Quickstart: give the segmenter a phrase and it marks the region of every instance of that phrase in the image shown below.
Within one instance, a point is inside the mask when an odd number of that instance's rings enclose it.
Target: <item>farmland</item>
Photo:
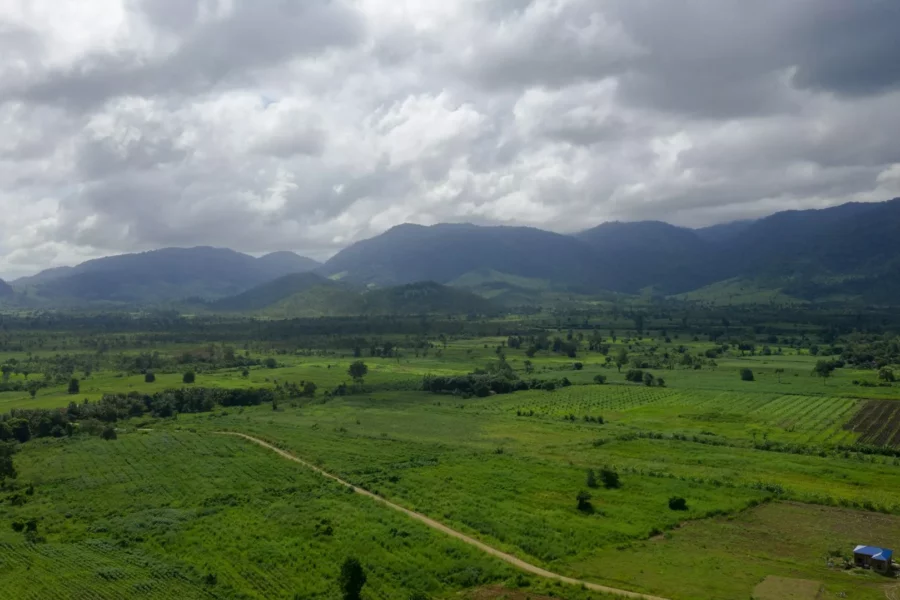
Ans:
[[[367,575],[364,599],[449,598],[520,594],[580,600],[602,594],[538,579],[251,443],[218,432],[238,432],[258,437],[352,484],[543,569],[591,583],[668,598],[747,598],[757,589],[823,589],[821,598],[882,598],[892,579],[844,567],[849,551],[859,542],[896,546],[900,530],[900,452],[890,343],[850,336],[823,341],[807,324],[769,319],[771,332],[743,326],[737,313],[727,340],[711,339],[672,314],[639,334],[620,314],[568,321],[544,316],[492,321],[333,322],[342,334],[322,337],[318,320],[293,337],[240,322],[230,325],[231,339],[216,325],[186,325],[188,332],[117,333],[115,351],[97,352],[63,330],[41,334],[58,350],[41,351],[33,334],[23,335],[22,350],[5,350],[9,390],[0,395],[3,428],[16,440],[15,471],[0,493],[0,579],[6,596],[28,598],[339,598],[336,575],[346,557],[358,557]],[[455,394],[423,391],[425,376],[459,388]],[[25,388],[26,372],[42,384],[33,397]],[[350,376],[352,363],[363,362],[366,371]]]

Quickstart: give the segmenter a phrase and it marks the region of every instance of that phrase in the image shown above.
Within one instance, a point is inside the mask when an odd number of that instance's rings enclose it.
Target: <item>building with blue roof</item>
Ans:
[[[859,545],[853,550],[854,562],[857,566],[865,568],[871,568],[879,572],[886,573],[892,571],[892,560],[893,550],[873,546]]]

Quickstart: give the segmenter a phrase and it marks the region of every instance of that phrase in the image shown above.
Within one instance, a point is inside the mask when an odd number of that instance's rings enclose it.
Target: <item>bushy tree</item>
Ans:
[[[827,380],[831,375],[835,368],[834,364],[829,360],[818,360],[813,370],[814,374],[823,379],[823,384],[827,384]]]
[[[348,373],[355,382],[360,385],[363,383],[364,379],[368,372],[368,367],[363,361],[357,360],[352,363],[348,369]]]
[[[741,380],[746,381],[754,381],[754,375],[751,369],[747,368],[742,368],[740,371],[740,376]]]
[[[607,379],[606,375],[598,374],[593,379],[594,383],[600,385],[602,385],[606,383]]]
[[[80,383],[77,378],[73,378],[69,380],[68,389],[68,394],[73,395],[77,395],[80,391]]]
[[[583,369],[583,363],[579,362],[575,362],[573,365],[574,370],[579,371]]]
[[[339,580],[343,600],[361,600],[361,591],[367,580],[365,573],[358,559],[349,557],[342,564]]]
[[[117,438],[117,433],[114,427],[110,426],[106,426],[101,434],[102,439],[109,441],[116,440]]]
[[[588,469],[586,477],[586,484],[588,488],[597,488],[598,485],[595,473],[593,469]]]
[[[639,369],[630,369],[626,374],[626,380],[636,383],[641,383],[644,378],[644,372]]]
[[[646,372],[648,373],[644,373],[643,378],[643,382],[645,386],[651,387],[654,385],[655,379],[652,373]]]
[[[615,363],[619,372],[621,372],[622,367],[628,364],[628,354],[625,348],[621,348],[618,352],[615,359]]]
[[[145,383],[154,383],[156,380],[155,374],[151,371],[147,371],[144,378]]]
[[[269,357],[264,360],[263,365],[268,369],[275,369],[278,367],[278,363],[274,357]]]
[[[191,384],[195,383],[196,379],[196,374],[192,371],[188,371],[183,374],[183,379],[182,379],[184,384]]]

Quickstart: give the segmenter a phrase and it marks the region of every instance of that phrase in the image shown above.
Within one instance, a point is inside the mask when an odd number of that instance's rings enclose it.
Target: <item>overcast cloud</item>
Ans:
[[[346,245],[404,222],[429,224],[446,221],[533,225],[567,233],[607,220],[658,219],[693,227],[780,211],[900,197],[900,3],[895,0],[208,0],[0,0],[0,276],[9,278],[98,256],[167,246],[216,245],[257,253],[288,248],[321,260]]]

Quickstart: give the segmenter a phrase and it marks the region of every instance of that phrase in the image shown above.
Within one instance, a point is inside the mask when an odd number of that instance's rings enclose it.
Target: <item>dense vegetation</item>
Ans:
[[[449,600],[464,591],[482,599],[513,594],[587,600],[601,594],[539,580],[263,449],[218,433],[232,430],[262,438],[360,487],[546,569],[581,579],[674,599],[747,597],[770,575],[822,582],[827,597],[883,598],[888,581],[870,572],[843,573],[855,543],[891,545],[900,528],[900,351],[900,319],[890,310],[754,305],[700,309],[693,303],[613,298],[605,302],[515,316],[365,316],[274,321],[227,316],[47,312],[3,315],[0,325],[0,572],[4,593],[49,598],[81,596],[170,598],[333,598]],[[647,556],[654,556],[654,569],[641,573]],[[786,540],[775,548],[763,540]]]

